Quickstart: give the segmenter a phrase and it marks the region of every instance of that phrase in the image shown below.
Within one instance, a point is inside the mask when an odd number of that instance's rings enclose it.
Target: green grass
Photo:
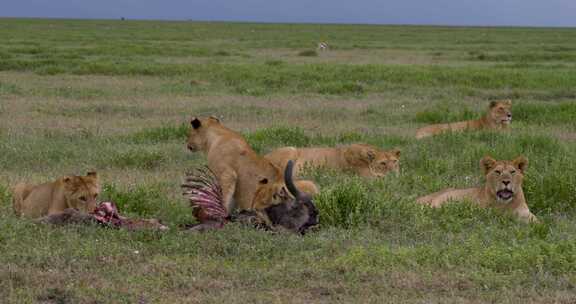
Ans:
[[[576,86],[574,29],[421,27],[403,26],[169,22],[148,21],[0,19],[0,266],[0,303],[375,303],[479,303],[572,303],[576,286],[576,107]],[[185,149],[190,117],[216,115],[227,125],[242,133],[259,154],[284,146],[333,146],[364,142],[386,149],[401,148],[401,174],[370,181],[349,174],[322,169],[305,171],[305,177],[314,180],[322,191],[314,200],[320,212],[320,226],[305,236],[268,233],[230,223],[222,230],[196,234],[179,231],[180,226],[194,221],[188,203],[181,197],[179,185],[185,172],[205,162],[205,157]],[[10,187],[21,180],[40,183],[68,174],[82,174],[97,169],[103,182],[101,199],[116,201],[123,216],[159,219],[172,228],[167,232],[131,232],[94,226],[47,227],[12,215]],[[419,196],[448,187],[472,187],[483,183],[478,161],[486,154],[504,160],[522,154],[530,159],[523,187],[531,210],[542,222],[528,226],[496,211],[456,202],[439,209],[423,208],[413,202]],[[512,98],[513,124],[510,133],[478,132],[447,134],[416,141],[415,130],[422,125],[479,118],[485,112],[489,99]],[[331,49],[316,56],[300,56],[299,52],[313,49],[319,41],[329,41]]]

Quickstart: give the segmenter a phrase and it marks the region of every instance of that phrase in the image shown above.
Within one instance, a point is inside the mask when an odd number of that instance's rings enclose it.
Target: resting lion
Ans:
[[[511,100],[503,100],[499,101],[492,101],[489,106],[488,112],[482,117],[480,119],[458,122],[442,124],[436,124],[423,127],[417,130],[416,134],[416,138],[419,139],[451,131],[476,130],[485,129],[500,130],[504,130],[508,129],[512,119],[511,106],[512,105]]]
[[[530,212],[526,202],[522,187],[522,183],[527,165],[528,161],[525,157],[520,156],[511,161],[504,160],[498,161],[488,156],[481,159],[480,164],[486,178],[486,182],[484,186],[474,188],[460,189],[449,188],[417,199],[417,203],[428,205],[432,207],[439,207],[446,202],[454,200],[465,200],[470,201],[484,208],[496,208],[510,212],[516,216],[521,220],[527,222],[536,222],[537,218]]]
[[[96,172],[88,172],[86,176],[68,176],[62,177],[53,182],[36,185],[21,183],[17,184],[13,189],[13,208],[16,215],[34,218],[61,213],[68,208],[75,209],[85,213],[89,213],[95,209],[97,202],[97,198],[100,192],[99,178]]]
[[[264,156],[277,166],[284,168],[289,160],[295,160],[295,166],[294,173],[297,177],[305,167],[324,167],[347,171],[351,171],[363,177],[381,177],[390,172],[399,173],[399,162],[400,152],[397,148],[386,152],[373,146],[365,144],[353,144],[347,146],[332,148],[305,148],[285,147],[277,149]]]
[[[201,151],[206,154],[209,168],[214,172],[222,189],[224,206],[229,214],[235,207],[241,210],[268,207],[276,201],[281,201],[281,195],[285,194],[283,171],[268,160],[255,153],[245,140],[242,135],[222,125],[217,118],[211,117],[202,119],[196,118],[191,120],[191,129],[188,137],[187,146],[191,152]],[[319,191],[312,181],[295,181],[296,186],[304,192],[313,195]]]

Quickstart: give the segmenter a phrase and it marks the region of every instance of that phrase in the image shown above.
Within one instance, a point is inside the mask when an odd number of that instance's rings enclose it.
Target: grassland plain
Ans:
[[[413,302],[432,303],[573,303],[576,299],[576,34],[576,29],[419,27],[403,26],[216,23],[135,21],[0,19],[0,266],[0,303],[351,303]],[[385,148],[402,148],[402,174],[373,181],[324,170],[307,173],[323,189],[316,200],[322,217],[319,229],[303,237],[272,234],[230,224],[222,230],[200,234],[180,233],[178,226],[193,220],[189,209],[179,195],[179,181],[187,169],[204,163],[203,157],[185,150],[187,122],[192,115],[219,115],[229,127],[242,131],[257,151],[263,153],[284,145],[307,146],[366,142]],[[125,215],[137,217],[158,217],[173,228],[168,233],[123,231],[92,227],[50,228],[13,217],[8,186],[22,180],[41,182],[70,173],[80,174],[93,168],[101,172],[105,197],[116,201]],[[467,187],[482,183],[478,162],[485,153],[504,160],[523,153],[530,161],[524,187],[530,208],[543,222],[529,226],[494,212],[456,203],[434,211],[414,205],[415,197],[450,186]],[[425,124],[474,118],[484,111],[488,100],[503,97],[514,99],[512,133],[481,132],[444,135],[416,142],[415,129]],[[300,57],[315,48],[317,41],[328,41],[331,51]]]

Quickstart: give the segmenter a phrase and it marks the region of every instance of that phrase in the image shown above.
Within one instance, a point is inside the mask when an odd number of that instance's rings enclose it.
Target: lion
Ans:
[[[458,189],[450,188],[418,198],[416,202],[433,207],[439,207],[449,201],[457,201],[464,200],[469,201],[483,208],[494,208],[503,210],[511,213],[524,222],[537,222],[537,218],[530,212],[523,192],[522,185],[524,174],[528,164],[528,160],[523,156],[519,156],[512,161],[504,160],[498,161],[489,156],[486,156],[480,160],[480,166],[484,173],[486,181],[485,185],[476,188]]]
[[[187,148],[193,152],[200,151],[206,154],[209,169],[214,172],[222,189],[224,206],[229,215],[234,208],[242,210],[267,207],[277,201],[281,201],[281,196],[286,192],[282,190],[285,186],[281,169],[268,160],[260,156],[251,148],[242,135],[222,125],[218,119],[214,117],[202,118],[204,119],[195,118],[191,119],[191,128],[187,142]],[[297,187],[307,194],[314,195],[319,191],[312,181],[295,181]]]
[[[347,146],[331,148],[305,148],[285,147],[277,149],[264,156],[277,166],[284,167],[290,159],[296,161],[294,172],[295,175],[302,173],[303,169],[309,167],[325,167],[340,170],[353,172],[361,176],[373,178],[385,176],[389,171],[398,174],[400,169],[399,160],[401,152],[397,149],[386,151],[381,150],[376,147],[366,144],[353,144]]]
[[[86,213],[92,212],[95,208],[97,204],[97,198],[101,189],[98,174],[95,172],[88,172],[86,176],[65,176],[60,178],[55,181],[37,185],[22,183],[17,184],[13,189],[13,208],[16,215],[32,218],[39,218],[48,215],[62,213],[65,209],[70,208]]]
[[[510,124],[512,120],[511,108],[512,104],[511,100],[507,99],[508,100],[492,101],[489,105],[488,111],[481,119],[458,122],[442,124],[436,124],[423,127],[417,130],[416,134],[416,138],[419,139],[451,131],[476,130],[486,129],[497,130],[508,130]]]

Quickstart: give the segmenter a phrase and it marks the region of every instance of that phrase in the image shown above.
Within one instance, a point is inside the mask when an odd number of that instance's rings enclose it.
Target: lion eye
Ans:
[[[514,170],[513,170],[509,173],[514,174],[517,172]]]
[[[497,175],[501,175],[502,172],[499,170],[495,170],[495,172]]]
[[[88,199],[84,196],[81,196],[79,199],[82,201],[86,201]]]

